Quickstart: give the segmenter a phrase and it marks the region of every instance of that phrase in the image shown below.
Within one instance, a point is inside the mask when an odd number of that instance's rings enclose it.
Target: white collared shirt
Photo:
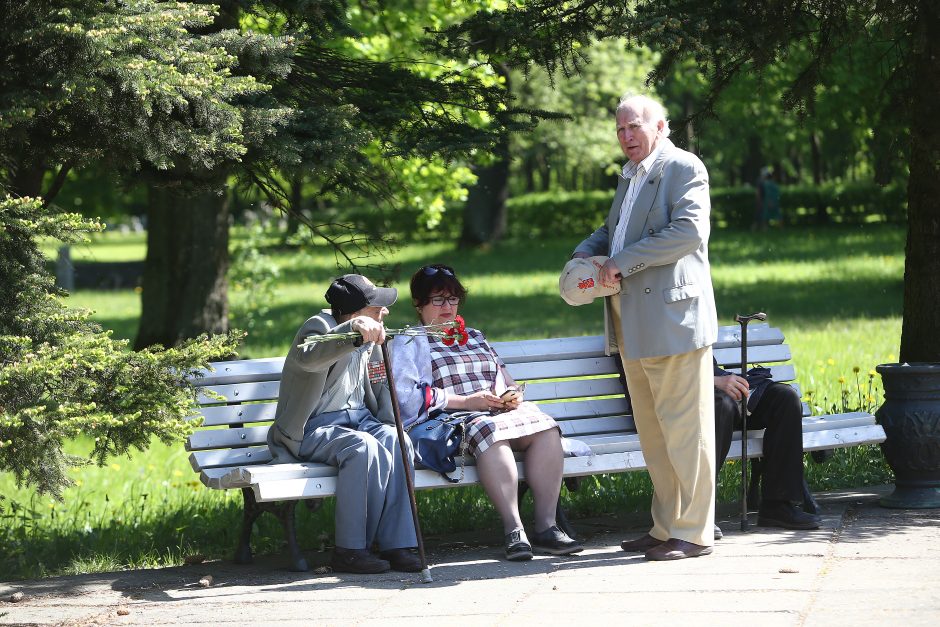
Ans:
[[[629,186],[620,209],[620,214],[611,245],[610,256],[612,257],[623,249],[626,229],[636,197],[648,177],[649,171],[662,149],[662,142],[660,141],[647,157],[637,164],[630,161],[623,167],[623,177],[630,180]]]

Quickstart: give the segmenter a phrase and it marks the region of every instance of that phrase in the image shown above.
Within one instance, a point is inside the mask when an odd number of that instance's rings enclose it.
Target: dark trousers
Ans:
[[[761,480],[761,500],[803,501],[802,405],[799,396],[790,386],[775,382],[769,386],[748,418],[748,429],[765,429],[763,441],[763,458]],[[741,427],[740,404],[722,391],[715,389],[716,470],[721,468],[729,452],[733,430]]]

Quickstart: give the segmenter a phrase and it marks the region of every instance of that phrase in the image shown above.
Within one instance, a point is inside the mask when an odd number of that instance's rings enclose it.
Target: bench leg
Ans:
[[[754,458],[749,461],[750,465],[750,471],[747,500],[749,505],[749,509],[759,505],[761,501],[761,480],[764,469],[763,458]]]
[[[273,512],[280,520],[282,524],[292,563],[292,570],[296,572],[304,572],[308,571],[308,566],[306,561],[302,555],[296,538],[295,517],[294,515],[297,501],[287,501],[280,504],[274,508]]]
[[[258,503],[251,488],[242,488],[244,503],[243,523],[239,541],[234,558],[236,564],[249,564],[253,561],[250,540],[253,526],[258,517],[265,512],[269,512],[275,515],[280,521],[284,530],[285,537],[292,562],[292,570],[300,572],[308,571],[308,566],[300,551],[296,536],[295,519],[294,514],[297,502],[291,501],[272,503]]]
[[[252,553],[250,544],[250,540],[253,526],[256,520],[264,510],[258,505],[253,492],[250,488],[242,488],[242,492],[244,504],[242,529],[234,558],[235,563],[240,564],[250,564],[252,561]]]

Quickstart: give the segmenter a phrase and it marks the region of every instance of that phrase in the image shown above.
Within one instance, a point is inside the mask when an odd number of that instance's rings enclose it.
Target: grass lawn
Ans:
[[[782,327],[792,348],[802,391],[820,411],[881,404],[880,382],[868,374],[877,364],[896,360],[902,303],[904,230],[899,226],[870,226],[780,230],[761,233],[727,230],[713,231],[710,253],[720,324],[733,324],[733,314],[765,310],[772,325]],[[242,497],[236,491],[222,494],[202,488],[181,446],[153,445],[147,452],[111,461],[108,467],[75,469],[76,484],[60,503],[14,487],[11,476],[0,474],[0,547],[0,579],[180,563],[187,556],[230,557],[240,525]],[[454,264],[471,293],[461,312],[470,324],[483,328],[492,341],[602,333],[601,304],[568,308],[557,295],[557,275],[580,237],[550,240],[507,241],[485,251],[459,251],[450,243],[425,242],[404,246],[385,260],[403,268],[397,286],[404,297],[392,310],[389,327],[415,322],[406,297],[409,273],[423,263],[441,261]],[[270,251],[279,271],[267,315],[255,324],[241,351],[244,357],[283,356],[299,323],[325,305],[323,294],[330,278],[338,273],[332,254],[322,249]],[[460,529],[493,527],[496,538],[497,517],[478,488],[419,493],[422,525],[430,535]],[[581,489],[568,498],[574,516],[646,508],[651,490],[646,473],[629,473],[610,477],[587,479]],[[807,466],[808,479],[815,490],[882,482],[891,478],[876,446],[840,451],[828,464]],[[133,339],[140,311],[139,293],[128,291],[76,291],[68,303],[96,310],[95,319],[119,337]],[[72,249],[73,260],[132,261],[144,258],[144,235],[103,234],[90,246]],[[332,538],[332,502],[318,512],[298,514],[298,535],[303,548],[316,548]],[[255,538],[255,552],[280,551],[281,535],[274,517],[262,516]],[[232,290],[233,326],[247,326],[252,302],[247,291]],[[733,500],[740,471],[729,463],[721,475],[720,498]],[[88,443],[75,442],[73,452],[87,451]]]

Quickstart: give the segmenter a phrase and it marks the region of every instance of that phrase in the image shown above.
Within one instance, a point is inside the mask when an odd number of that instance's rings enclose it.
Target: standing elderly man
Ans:
[[[421,571],[420,559],[410,549],[418,544],[404,475],[410,468],[402,463],[381,345],[385,339],[383,320],[398,294],[394,288],[378,288],[362,275],[348,274],[334,280],[325,295],[332,308],[306,320],[296,334],[284,364],[274,423],[268,433],[268,445],[276,463],[317,462],[336,466],[335,547],[331,561],[333,570],[356,573],[378,573],[392,569],[411,572]],[[362,343],[351,339],[317,342],[307,349],[298,348],[307,336],[356,331],[362,336]],[[378,557],[369,551],[374,542],[379,546]]]
[[[651,510],[654,525],[646,536],[620,544],[624,551],[643,552],[648,560],[674,560],[711,554],[714,541],[714,417],[711,345],[717,340],[717,319],[707,252],[710,206],[708,173],[697,156],[673,146],[663,105],[647,96],[624,96],[616,111],[617,138],[627,159],[607,221],[576,248],[573,257],[610,255],[599,274],[603,284],[620,284],[620,294],[605,298],[605,327],[608,351],[614,338],[623,364],[641,445],[654,488]]]

